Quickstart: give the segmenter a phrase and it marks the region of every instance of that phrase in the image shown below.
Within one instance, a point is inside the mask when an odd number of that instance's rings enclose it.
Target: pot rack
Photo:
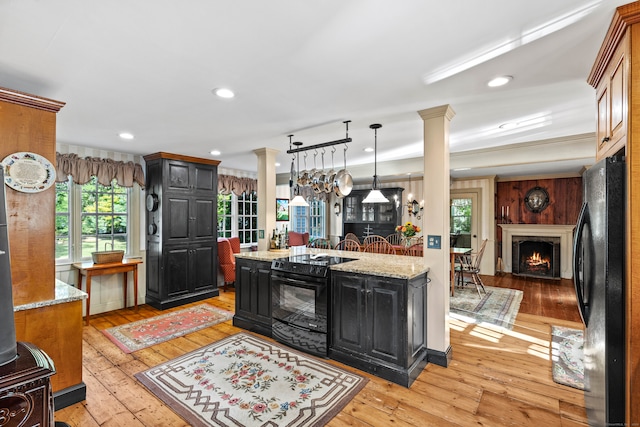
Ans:
[[[320,148],[332,146],[340,144],[346,144],[353,141],[348,135],[348,124],[352,121],[348,120],[343,122],[346,128],[346,137],[343,139],[332,141],[311,145],[312,146],[301,147],[302,142],[296,142],[292,144],[297,146],[297,148],[291,148],[291,140],[290,143],[290,148],[287,152],[287,154],[292,154],[296,153],[310,150],[314,150]],[[290,139],[293,135],[289,135]]]

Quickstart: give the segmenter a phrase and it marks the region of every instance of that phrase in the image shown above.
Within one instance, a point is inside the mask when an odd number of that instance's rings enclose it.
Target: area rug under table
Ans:
[[[454,295],[450,297],[450,316],[464,321],[468,323],[488,323],[509,329],[512,329],[516,317],[523,297],[523,292],[518,290],[485,286],[486,294],[478,295],[478,292],[473,284],[468,284],[462,288],[456,287]]]
[[[126,353],[130,353],[201,329],[229,320],[233,317],[233,313],[205,304],[201,304],[196,306],[176,311],[130,323],[106,329],[101,332]]]
[[[304,355],[288,348],[245,333],[239,333],[135,375],[137,379],[192,426],[286,426],[290,427],[311,426],[323,426],[340,411],[366,384],[368,379],[341,369],[311,356]]]
[[[583,331],[581,330],[557,326],[552,326],[552,368],[553,380],[558,383],[582,390],[584,389],[584,372]]]

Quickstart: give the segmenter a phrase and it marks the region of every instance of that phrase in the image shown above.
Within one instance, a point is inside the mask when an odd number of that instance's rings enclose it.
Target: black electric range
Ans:
[[[355,258],[349,258],[337,256],[333,256],[326,253],[317,253],[315,254],[309,254],[293,255],[288,257],[280,258],[273,260],[271,267],[272,271],[276,271],[318,277],[327,277],[329,273],[329,266],[356,260]]]

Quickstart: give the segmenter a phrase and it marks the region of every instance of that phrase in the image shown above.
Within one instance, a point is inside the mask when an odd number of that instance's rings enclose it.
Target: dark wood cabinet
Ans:
[[[218,295],[217,282],[217,169],[218,161],[164,153],[156,153],[145,156],[146,166],[147,222],[147,285],[146,302],[156,308],[164,309],[207,298]]]
[[[362,201],[368,194],[371,190],[353,190],[343,201],[343,235],[350,233],[354,233],[362,240],[369,235],[377,235],[386,236],[395,232],[395,227],[401,222],[401,213],[400,209],[396,207],[396,198],[401,204],[403,188],[385,188],[380,190],[387,199],[389,199],[389,203],[364,204]]]
[[[239,327],[271,337],[271,327],[271,262],[267,261],[253,260],[241,258],[236,258],[236,285],[235,314],[233,320],[233,325]]]
[[[409,387],[425,366],[427,353],[426,330],[427,274],[421,275],[410,280],[340,272],[332,272],[332,326],[330,352],[331,358],[404,386]]]

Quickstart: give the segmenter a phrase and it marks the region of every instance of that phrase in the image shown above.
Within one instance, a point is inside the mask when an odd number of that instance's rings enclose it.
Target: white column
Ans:
[[[429,276],[431,280],[428,291],[428,308],[427,345],[430,351],[447,353],[450,346],[450,333],[448,319],[449,315],[450,273],[449,237],[450,223],[449,204],[450,200],[449,149],[449,124],[455,113],[448,104],[441,106],[418,111],[424,122],[424,151],[423,198],[425,202],[423,215],[424,256],[426,265],[430,268]],[[440,236],[441,244],[439,249],[428,248],[428,235]]]
[[[258,250],[268,250],[270,246],[269,243],[269,236],[270,230],[274,229],[276,224],[276,169],[275,164],[276,160],[276,156],[279,150],[268,148],[260,148],[253,151],[258,158],[258,172],[257,177],[258,199]]]

